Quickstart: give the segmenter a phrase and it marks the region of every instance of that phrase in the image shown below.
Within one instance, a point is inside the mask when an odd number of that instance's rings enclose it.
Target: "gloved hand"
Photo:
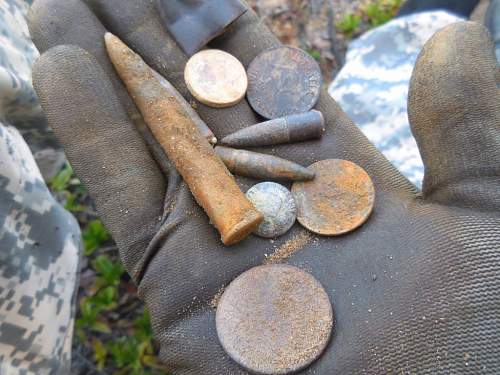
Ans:
[[[34,83],[44,110],[77,173],[94,198],[99,212],[118,244],[124,265],[139,286],[139,294],[151,312],[153,329],[161,346],[161,358],[175,374],[245,374],[224,352],[217,339],[212,301],[222,288],[247,269],[264,263],[266,255],[279,250],[291,256],[281,261],[308,269],[326,288],[335,310],[335,333],[323,357],[303,373],[327,374],[394,373],[498,373],[500,369],[500,97],[495,78],[498,69],[489,35],[483,27],[472,23],[457,23],[437,33],[425,47],[414,70],[409,99],[409,116],[426,168],[423,192],[417,191],[363,136],[327,93],[323,93],[317,107],[326,117],[327,129],[322,140],[260,149],[307,166],[321,159],[344,158],[360,165],[372,176],[376,190],[376,206],[368,222],[355,232],[336,238],[316,237],[296,224],[289,234],[273,242],[253,236],[234,246],[226,247],[175,171],[157,150],[151,155],[137,127],[142,130],[140,117],[110,64],[103,43],[105,29],[116,34],[190,99],[182,78],[186,58],[161,25],[151,0],[88,0],[88,7],[78,0],[37,0],[32,7],[29,26],[35,43],[43,54],[34,68]],[[246,65],[262,50],[279,43],[250,11],[211,46],[231,52]],[[230,109],[214,109],[198,104],[198,112],[219,138],[259,121],[245,101]],[[245,190],[255,181],[238,179]]]

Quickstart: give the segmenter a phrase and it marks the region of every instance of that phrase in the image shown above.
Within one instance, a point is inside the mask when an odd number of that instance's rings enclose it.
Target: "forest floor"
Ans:
[[[77,297],[77,312],[73,345],[72,374],[79,375],[141,375],[168,374],[157,359],[157,346],[154,342],[148,316],[141,302],[137,299],[135,286],[123,269],[118,257],[118,250],[99,218],[85,189],[74,175],[68,164],[49,184],[54,194],[77,218],[80,224],[85,248],[81,263],[80,284]],[[348,41],[369,29],[386,22],[394,16],[403,0],[249,0],[251,6],[280,39],[284,43],[299,47],[309,52],[320,63],[325,84],[329,84],[342,65]]]

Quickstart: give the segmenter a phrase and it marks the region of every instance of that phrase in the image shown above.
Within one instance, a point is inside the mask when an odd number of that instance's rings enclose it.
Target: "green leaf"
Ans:
[[[111,330],[107,323],[99,321],[95,321],[91,326],[90,328],[95,331],[97,332],[104,333],[111,333]]]
[[[364,7],[363,11],[369,22],[372,27],[376,27],[385,23],[392,19],[396,15],[398,10],[402,3],[402,0],[377,0],[369,4]]]
[[[49,181],[49,186],[53,191],[58,192],[62,192],[68,188],[71,179],[73,174],[73,172],[72,168],[69,163],[66,163],[63,169],[55,176]]]
[[[336,24],[336,28],[348,36],[351,37],[354,33],[359,31],[359,27],[361,23],[361,17],[362,16],[351,13],[347,13],[342,19],[342,20],[337,23]]]
[[[118,286],[120,282],[121,278],[124,273],[124,268],[120,262],[113,262],[105,255],[100,255],[92,261],[92,267],[97,271],[98,277],[96,280],[96,286]]]
[[[149,314],[147,310],[144,310],[143,314],[137,318],[134,322],[134,328],[135,330],[134,335],[138,341],[151,341],[153,338],[152,328],[151,327]]]
[[[139,347],[138,343],[136,339],[132,337],[120,337],[115,341],[110,343],[108,347],[109,351],[110,352],[115,363],[116,367],[121,368],[128,366],[134,367],[138,366],[141,367]]]
[[[116,307],[116,302],[118,298],[118,292],[117,287],[109,286],[99,291],[96,295],[92,297],[92,301],[97,309],[100,311],[105,311],[113,309]]]
[[[84,252],[86,256],[90,256],[98,247],[110,238],[109,234],[103,224],[100,220],[97,219],[90,222],[82,233],[82,237],[84,242]]]
[[[104,368],[106,359],[108,354],[108,350],[107,349],[101,341],[97,339],[94,339],[92,345],[93,350],[94,354],[94,360],[99,370],[103,370]]]
[[[312,49],[312,48],[308,50],[308,52],[316,61],[320,61],[321,57],[321,52],[315,49]]]
[[[74,213],[77,212],[81,212],[85,210],[84,206],[78,203],[78,196],[67,191],[66,192],[66,202],[64,206],[67,210]]]

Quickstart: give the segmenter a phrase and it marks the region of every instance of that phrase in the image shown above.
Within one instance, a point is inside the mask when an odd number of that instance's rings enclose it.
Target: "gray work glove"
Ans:
[[[217,292],[245,270],[263,263],[266,254],[270,254],[293,237],[298,236],[300,246],[283,262],[304,267],[324,285],[334,306],[336,322],[334,337],[323,356],[303,373],[325,374],[396,373],[500,373],[500,94],[495,81],[498,69],[489,35],[482,26],[472,23],[457,23],[436,34],[426,45],[416,66],[410,88],[409,116],[426,168],[423,192],[417,191],[364,137],[354,124],[325,92],[316,107],[326,116],[327,129],[322,140],[260,149],[306,165],[327,158],[347,159],[360,165],[371,175],[376,187],[376,205],[370,220],[357,231],[337,238],[315,237],[309,241],[307,232],[297,224],[287,235],[273,242],[253,236],[234,246],[224,248],[217,233],[180,178],[159,153],[150,152],[137,128],[142,128],[140,117],[110,64],[103,45],[103,34],[107,29],[117,35],[190,99],[183,80],[184,55],[164,29],[150,0],[89,0],[87,5],[78,0],[37,0],[32,7],[29,26],[35,43],[43,54],[34,68],[34,83],[43,107],[76,172],[91,193],[102,218],[119,246],[123,263],[139,287],[139,294],[151,312],[153,329],[161,346],[161,358],[174,374],[196,374],[213,375],[245,373],[224,352],[217,339],[212,301]],[[250,11],[211,46],[231,52],[246,65],[262,50],[280,43]],[[234,131],[260,121],[245,101],[230,109],[214,109],[198,104],[199,113],[219,139]],[[238,179],[245,188],[256,181]]]

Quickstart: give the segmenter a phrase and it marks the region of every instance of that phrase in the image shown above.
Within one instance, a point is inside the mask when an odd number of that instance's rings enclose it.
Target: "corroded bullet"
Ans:
[[[238,0],[157,0],[157,8],[166,27],[172,36],[188,56],[192,55],[206,45],[209,41],[223,33],[228,26],[247,11],[247,8],[242,1]]]
[[[187,184],[196,200],[204,209],[214,226],[219,230],[224,244],[230,245],[246,237],[261,223],[263,217],[240,190],[234,179],[208,142],[201,134],[189,112],[179,101],[156,77],[140,56],[136,54],[114,35],[107,33],[104,38],[110,59],[153,134]]]
[[[324,130],[324,118],[321,112],[313,110],[308,112],[294,115],[287,116],[257,124],[243,129],[229,135],[222,139],[221,143],[228,146],[237,147],[243,147],[266,146],[303,141],[320,138]]]
[[[214,150],[231,172],[237,175],[258,179],[267,180],[279,180],[306,181],[314,179],[315,173],[311,170],[291,161],[270,155],[243,150],[239,150],[227,147],[217,146]]]

